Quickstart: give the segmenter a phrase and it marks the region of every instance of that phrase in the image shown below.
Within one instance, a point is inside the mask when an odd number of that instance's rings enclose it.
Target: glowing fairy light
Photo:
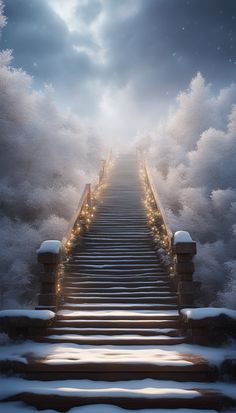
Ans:
[[[164,265],[168,267],[170,272],[174,272],[174,268],[172,264],[172,252],[170,248],[168,235],[166,227],[163,221],[162,215],[150,186],[149,179],[145,168],[141,162],[140,171],[140,176],[143,186],[144,191],[144,196],[143,203],[146,210],[147,220],[153,240],[156,245],[156,247],[162,251],[161,254],[163,259]]]

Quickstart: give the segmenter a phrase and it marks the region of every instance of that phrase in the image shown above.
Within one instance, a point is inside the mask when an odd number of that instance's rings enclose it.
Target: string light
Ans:
[[[145,166],[141,163],[139,170],[141,180],[143,185],[144,199],[143,200],[147,215],[147,220],[153,240],[158,250],[161,255],[164,265],[168,267],[170,273],[173,273],[174,269],[173,264],[172,253],[169,240],[167,229],[163,221],[161,212],[158,206],[151,188]]]

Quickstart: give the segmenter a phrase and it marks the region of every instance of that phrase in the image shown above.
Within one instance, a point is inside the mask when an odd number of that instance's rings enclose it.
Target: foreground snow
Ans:
[[[24,317],[33,319],[48,320],[52,319],[55,317],[55,313],[49,310],[39,310],[17,309],[13,310],[9,309],[10,310],[4,310],[0,311],[0,318],[9,317],[15,317],[13,318],[20,317]]]
[[[213,317],[217,317],[221,315],[224,315],[235,320],[236,320],[236,311],[226,308],[205,307],[200,308],[186,309],[181,310],[181,312],[186,318],[194,320],[198,320]]]
[[[68,413],[95,413],[93,412],[100,413],[134,413],[134,410],[124,409],[118,407],[113,405],[106,405],[95,404],[91,405],[73,408],[66,412]],[[34,408],[23,403],[19,402],[10,402],[8,403],[2,403],[0,406],[4,413],[25,413],[29,412],[29,413],[33,412],[35,413],[39,411]],[[158,409],[158,413],[200,413],[200,410],[190,409],[177,409],[173,411],[173,409]],[[139,413],[157,413],[157,409],[142,409],[137,411]],[[55,413],[55,410],[42,410],[39,412],[46,413]],[[204,413],[218,413],[214,410],[204,410]]]

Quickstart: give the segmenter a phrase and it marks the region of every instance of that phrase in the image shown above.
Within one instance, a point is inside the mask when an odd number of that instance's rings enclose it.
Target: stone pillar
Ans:
[[[190,235],[187,231],[179,231],[174,234],[173,245],[173,250],[175,257],[175,273],[177,289],[177,293],[179,298],[179,308],[194,307],[194,286],[193,279],[194,267],[193,258],[196,253],[196,242],[193,241]]]
[[[42,243],[37,253],[39,263],[43,264],[43,271],[40,275],[40,279],[41,283],[40,293],[38,299],[38,305],[37,309],[47,309],[55,311],[57,306],[57,270],[60,260],[61,246],[61,242],[56,240],[47,240]]]

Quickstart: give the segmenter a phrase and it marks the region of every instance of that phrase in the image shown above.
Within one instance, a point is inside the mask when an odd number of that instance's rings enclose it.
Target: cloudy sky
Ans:
[[[4,0],[8,23],[3,32],[1,42],[2,48],[14,49],[14,67],[21,67],[34,77],[35,87],[41,88],[45,83],[53,85],[57,99],[64,108],[70,106],[84,119],[97,125],[106,134],[127,136],[135,134],[136,130],[150,127],[166,112],[169,105],[173,103],[178,92],[186,87],[199,70],[207,80],[216,88],[228,85],[236,80],[236,0],[230,0],[43,0]]]

